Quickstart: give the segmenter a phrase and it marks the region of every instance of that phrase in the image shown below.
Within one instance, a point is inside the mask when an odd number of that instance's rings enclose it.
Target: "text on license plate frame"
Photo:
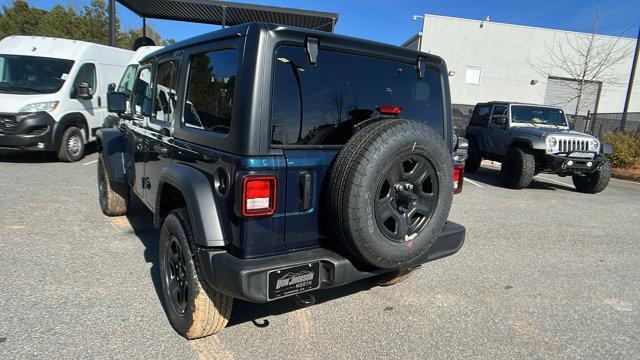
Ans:
[[[268,300],[272,300],[293,295],[315,289],[319,288],[320,284],[319,278],[320,274],[320,262],[316,261],[286,268],[269,271],[267,275],[267,296]]]

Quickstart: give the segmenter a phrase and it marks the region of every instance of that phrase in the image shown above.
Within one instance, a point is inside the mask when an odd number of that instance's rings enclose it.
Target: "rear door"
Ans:
[[[510,143],[508,118],[508,105],[494,105],[492,111],[491,118],[487,126],[487,135],[486,139],[489,152],[499,155],[505,154]],[[508,121],[504,124],[499,124],[494,120],[501,116],[505,116]]]
[[[304,47],[282,46],[277,49],[273,60],[275,68],[271,114],[271,147],[281,149],[286,158],[287,169],[285,202],[286,206],[286,221],[285,244],[290,249],[316,245],[321,238],[333,236],[335,224],[328,224],[326,217],[326,202],[324,197],[332,163],[340,150],[353,135],[361,122],[379,116],[380,106],[400,107],[402,111],[400,117],[426,123],[440,133],[444,133],[444,122],[442,78],[436,69],[428,67],[420,80],[415,67],[415,59],[410,63],[405,63],[346,53],[320,50],[316,66],[310,64]]]

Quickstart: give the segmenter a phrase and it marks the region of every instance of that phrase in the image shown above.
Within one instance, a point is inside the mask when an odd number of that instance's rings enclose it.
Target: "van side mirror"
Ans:
[[[127,109],[126,102],[127,98],[126,94],[119,92],[111,92],[107,94],[107,105],[108,111],[114,113],[121,114],[125,113]]]
[[[116,89],[116,84],[114,83],[109,83],[107,89],[107,93],[112,92],[114,92]]]
[[[89,84],[85,82],[80,82],[80,83],[74,85],[75,94],[75,98],[87,100],[89,100],[93,98],[92,93],[93,91]]]

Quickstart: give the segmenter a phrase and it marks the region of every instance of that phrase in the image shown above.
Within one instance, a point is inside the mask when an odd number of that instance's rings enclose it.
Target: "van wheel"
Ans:
[[[603,191],[608,185],[610,181],[611,177],[611,165],[608,160],[601,165],[600,169],[592,173],[580,176],[575,174],[572,178],[574,185],[579,192],[586,193],[590,193],[594,194]]]
[[[198,257],[193,255],[190,244],[194,244],[194,239],[192,227],[186,208],[180,208],[170,212],[163,224],[161,231],[159,249],[160,275],[165,310],[170,323],[178,333],[188,339],[195,339],[211,335],[223,329],[229,320],[233,303],[233,298],[216,291],[205,281]]]
[[[70,126],[64,131],[58,152],[58,160],[66,162],[76,162],[82,159],[85,153],[85,142],[84,137],[80,129],[74,126]]]
[[[125,183],[112,182],[109,178],[104,163],[104,158],[102,153],[99,153],[98,158],[97,171],[99,194],[99,200],[102,212],[108,216],[121,216],[127,213],[129,205],[129,186]]]
[[[535,171],[535,158],[533,154],[530,150],[517,147],[511,147],[502,162],[501,167],[502,178],[505,185],[510,188],[515,189],[522,189],[529,186],[533,178]]]
[[[410,268],[403,268],[394,271],[377,276],[373,278],[373,281],[379,286],[385,287],[394,285],[404,281],[413,273],[414,269]]]

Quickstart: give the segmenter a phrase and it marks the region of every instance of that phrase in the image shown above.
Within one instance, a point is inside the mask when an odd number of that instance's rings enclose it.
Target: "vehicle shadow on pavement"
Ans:
[[[257,327],[265,327],[270,326],[269,317],[288,313],[304,307],[295,302],[294,297],[290,297],[262,304],[256,304],[240,300],[234,300],[234,306],[228,326],[229,327],[245,323],[250,321]],[[316,291],[311,293],[315,296],[315,305],[317,305],[360,292],[368,290],[376,286],[370,279],[365,279],[350,284],[346,286]]]
[[[465,173],[465,177],[470,179],[483,185],[486,185],[508,189],[503,183],[501,177],[501,173],[499,168],[482,166],[476,173]],[[577,191],[569,185],[564,186],[558,183],[545,182],[534,178],[528,188],[530,189],[549,190],[560,190]],[[468,187],[473,185],[464,185]]]
[[[159,267],[159,230],[153,227],[153,215],[136,196],[131,196],[130,208],[126,216],[135,234],[144,246],[144,260],[150,264],[150,275],[158,298],[164,309],[166,310],[162,294]],[[257,304],[235,299],[233,309],[228,327],[251,322],[257,327],[269,327],[268,317],[284,314],[301,308],[292,297],[263,304]],[[347,286],[313,292],[316,299],[315,305],[360,292],[368,290],[376,286],[373,281],[365,279],[351,284]]]
[[[59,162],[55,152],[26,151],[16,150],[8,150],[2,149],[0,152],[0,162],[11,163],[44,163]],[[86,144],[85,152],[85,156],[89,156],[97,151],[95,142]]]
[[[155,229],[153,225],[153,215],[139,199],[136,195],[130,194],[130,208],[126,215],[128,221],[132,228],[134,233],[145,247],[144,254],[144,260],[151,265],[149,269],[151,278],[158,298],[164,308],[165,306],[161,290],[161,285],[159,269],[159,229]]]

